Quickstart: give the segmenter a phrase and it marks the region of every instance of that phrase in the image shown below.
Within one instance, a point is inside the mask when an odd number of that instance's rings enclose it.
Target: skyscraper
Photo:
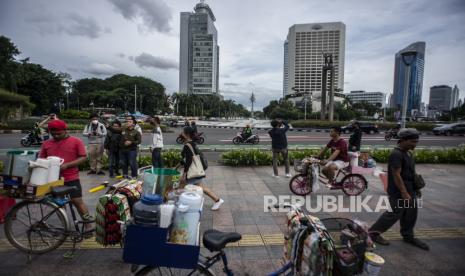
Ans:
[[[322,68],[324,64],[324,60],[323,53],[330,53],[333,57],[333,64],[335,69],[334,80],[334,89],[343,89],[344,83],[345,36],[345,25],[341,22],[331,22],[329,23],[297,24],[290,27],[284,47],[284,65],[283,94],[284,96],[296,93],[292,88],[295,87],[295,90],[302,92],[306,91],[313,94],[313,99],[318,101],[321,97],[322,85]]]
[[[453,96],[452,89],[450,86],[446,85],[440,85],[436,86],[432,86],[430,89],[429,103],[429,107],[431,110],[435,110],[440,112],[445,111],[450,111],[452,107],[453,100]]]
[[[180,59],[179,82],[179,92],[190,94],[213,94],[218,93],[219,73],[219,51],[217,31],[214,24],[216,19],[212,11],[208,5],[202,0],[195,7],[193,12],[181,12],[180,43]]]
[[[412,114],[412,110],[419,110],[421,101],[425,59],[425,42],[416,42],[396,53],[395,58],[394,83],[393,95],[391,103],[391,107],[400,109],[403,103],[404,88],[408,84],[408,93],[407,116],[409,118]],[[406,52],[416,52],[415,58],[411,62],[409,66],[405,65],[402,58],[402,53]],[[405,78],[406,68],[409,68],[410,72],[410,82],[407,84]]]
[[[459,90],[457,86],[456,84],[452,90],[452,94],[451,109],[459,106],[458,101],[459,103]]]

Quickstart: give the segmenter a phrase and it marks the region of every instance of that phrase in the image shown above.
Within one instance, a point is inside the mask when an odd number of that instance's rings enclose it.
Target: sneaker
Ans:
[[[87,175],[88,173],[88,175],[95,174],[97,173],[93,170],[89,170],[91,171],[88,171]]]
[[[386,246],[390,244],[391,243],[380,235],[378,234],[370,234],[370,236],[373,242],[378,243],[378,244]]]
[[[427,244],[416,238],[404,238],[403,241],[412,245],[420,248],[424,250],[429,251],[429,246]]]
[[[285,178],[291,178],[293,176],[289,173],[288,172],[285,176],[287,177]]]
[[[277,178],[279,178],[279,175],[272,174],[272,177]]]
[[[220,207],[224,202],[224,200],[220,198],[217,202],[215,202],[211,208],[211,210],[218,210]]]
[[[106,174],[102,171],[100,171],[96,174],[99,175],[104,175]]]

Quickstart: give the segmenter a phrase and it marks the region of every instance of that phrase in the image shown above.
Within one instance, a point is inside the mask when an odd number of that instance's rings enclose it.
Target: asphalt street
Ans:
[[[204,132],[205,140],[205,145],[232,145],[232,139],[239,131],[238,129],[220,128],[209,128],[199,127],[199,132]],[[289,144],[310,145],[322,145],[327,143],[329,139],[329,133],[323,132],[309,132],[289,131],[287,136]],[[421,136],[419,146],[457,146],[465,143],[465,136],[455,136],[451,137],[428,135],[426,134]],[[21,147],[20,140],[25,134],[0,134],[0,149],[15,148]],[[396,141],[385,141],[383,133],[371,135],[364,133],[362,140],[362,145],[395,145]],[[172,133],[164,133],[164,143],[167,145],[176,145],[176,139],[182,128],[174,128]],[[266,130],[253,131],[259,134],[260,144],[272,144]],[[150,133],[143,133],[142,145],[150,145],[151,141],[151,137]],[[85,143],[87,139],[80,134],[72,134],[81,138]],[[349,135],[344,134],[343,137],[347,139]]]

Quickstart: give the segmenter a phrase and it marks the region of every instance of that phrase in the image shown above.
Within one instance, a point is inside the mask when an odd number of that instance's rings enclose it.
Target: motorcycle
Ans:
[[[28,132],[20,141],[21,145],[25,147],[36,146],[41,146],[44,141],[37,133],[34,129],[33,131],[28,131]],[[45,140],[49,139],[48,138],[48,136],[44,136]]]
[[[386,141],[390,141],[392,139],[398,139],[398,131],[394,129],[391,129],[386,133],[385,138]]]
[[[198,133],[194,136],[193,141],[198,144],[203,144],[205,140],[203,136],[203,132],[199,132],[201,133]],[[185,141],[184,137],[181,134],[177,137],[176,142],[179,144],[183,144]]]
[[[248,144],[258,144],[259,142],[259,138],[258,134],[253,134],[249,137],[245,139],[242,137],[241,133],[237,133],[235,137],[232,140],[233,144],[243,144],[241,143]]]

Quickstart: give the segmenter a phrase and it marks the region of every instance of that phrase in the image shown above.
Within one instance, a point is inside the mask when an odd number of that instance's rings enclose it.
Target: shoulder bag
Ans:
[[[192,158],[192,162],[187,172],[187,179],[189,179],[203,177],[206,175],[203,166],[200,155],[196,154],[195,153],[194,149],[192,147],[189,143],[185,143],[189,148],[191,151],[193,156]]]

